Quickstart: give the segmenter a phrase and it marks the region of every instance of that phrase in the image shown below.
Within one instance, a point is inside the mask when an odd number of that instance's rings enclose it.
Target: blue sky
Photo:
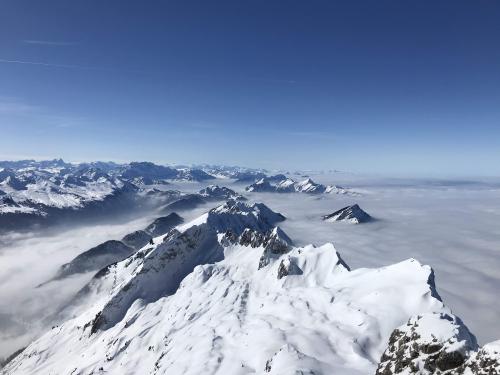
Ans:
[[[500,3],[496,1],[239,1],[41,1],[3,0],[0,21],[0,159],[62,157],[70,161],[93,160],[149,160],[167,163],[218,163],[277,168],[335,169],[396,175],[499,175],[500,167]]]

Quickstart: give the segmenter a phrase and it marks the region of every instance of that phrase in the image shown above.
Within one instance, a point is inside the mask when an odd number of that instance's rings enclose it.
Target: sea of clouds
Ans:
[[[477,181],[395,180],[367,178],[346,174],[311,175],[315,181],[346,185],[363,194],[359,196],[256,193],[245,193],[249,200],[263,202],[288,218],[281,226],[297,245],[332,243],[351,268],[384,266],[412,257],[432,266],[435,271],[438,291],[447,305],[461,317],[482,344],[499,338],[498,321],[500,314],[500,225],[500,186],[497,181]],[[58,268],[82,252],[109,239],[119,239],[131,231],[143,228],[158,216],[155,211],[126,222],[68,228],[37,233],[11,233],[0,238],[0,356],[5,357],[57,323],[51,318],[92,277],[92,273],[78,276],[36,287],[52,277]],[[352,203],[357,203],[377,220],[366,224],[331,223],[322,221],[320,217]],[[188,212],[180,213],[187,221],[208,210],[210,206],[204,206]],[[168,186],[191,192],[207,185],[185,183]],[[227,180],[218,180],[218,184],[224,184],[243,193],[245,185],[236,185]]]

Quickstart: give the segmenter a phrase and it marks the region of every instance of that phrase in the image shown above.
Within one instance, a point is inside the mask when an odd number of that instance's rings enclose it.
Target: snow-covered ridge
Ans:
[[[69,310],[69,320],[48,332],[30,345],[3,369],[3,374],[75,373],[142,374],[247,374],[251,373],[288,374],[292,373],[341,374],[455,374],[454,369],[463,369],[465,374],[492,374],[499,362],[498,344],[493,343],[478,350],[474,337],[460,320],[446,307],[437,293],[432,268],[411,259],[382,268],[350,270],[333,245],[295,247],[292,241],[276,224],[285,218],[262,204],[251,204],[232,200],[157,238],[126,259],[101,270],[79,296],[78,303]],[[426,363],[431,372],[424,372]]]

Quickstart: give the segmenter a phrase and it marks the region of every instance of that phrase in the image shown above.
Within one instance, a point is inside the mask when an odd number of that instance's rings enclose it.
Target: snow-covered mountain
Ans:
[[[221,187],[217,185],[209,185],[209,186],[199,191],[198,194],[208,200],[227,200],[231,199],[236,200],[245,200],[246,198],[229,188],[225,187]]]
[[[265,177],[260,179],[245,188],[247,192],[265,192],[288,193],[295,192],[311,194],[321,194],[325,193],[332,194],[358,195],[360,194],[342,187],[334,185],[325,185],[316,183],[310,178],[298,182],[281,174],[279,175]]]
[[[338,210],[330,214],[323,216],[323,220],[331,222],[339,221],[343,221],[352,223],[356,224],[368,222],[373,220],[371,216],[361,209],[358,204],[353,204],[355,205],[348,206]]]
[[[148,162],[134,162],[127,164],[120,164],[101,162],[74,164],[66,163],[60,159],[38,162],[31,160],[8,162],[0,162],[0,231],[20,228],[25,229],[33,225],[47,224],[53,221],[63,222],[78,215],[83,216],[82,212],[89,216],[97,215],[143,204],[145,200],[155,197],[166,198],[163,186],[168,185],[170,181],[203,181],[216,178],[199,168],[176,168],[158,165]],[[216,192],[207,191],[205,195],[207,199]],[[222,198],[229,199],[230,195]]]
[[[183,168],[178,170],[176,178],[177,180],[186,181],[200,181],[198,182],[214,179],[215,177],[207,173],[200,169],[187,168]]]
[[[246,183],[255,181],[266,176],[267,174],[267,170],[263,169],[248,168],[244,167],[234,166],[212,165],[203,164],[201,165],[193,165],[192,168],[199,169],[216,178],[231,179],[237,182],[244,182]]]
[[[36,340],[7,364],[2,374],[243,374],[408,374],[497,374],[500,360],[499,343],[487,344],[480,350],[474,337],[460,320],[446,307],[437,293],[432,269],[412,259],[381,268],[350,270],[332,244],[296,247],[291,240],[276,224],[286,218],[264,205],[231,200],[194,220],[157,237],[124,260],[100,270],[65,312],[68,320]]]

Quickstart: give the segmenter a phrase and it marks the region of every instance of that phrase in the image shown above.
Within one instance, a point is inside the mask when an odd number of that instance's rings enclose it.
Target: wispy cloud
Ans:
[[[40,66],[54,68],[72,69],[81,70],[86,70],[116,72],[141,73],[144,73],[144,71],[138,70],[126,69],[101,67],[72,64],[62,64],[42,62],[38,61],[22,60],[0,59],[0,63],[7,64],[16,64],[23,65]]]
[[[63,68],[75,69],[98,70],[107,70],[107,69],[95,67],[85,66],[80,65],[62,64],[57,64],[41,62],[34,61],[18,60],[0,59],[0,63],[11,64],[34,65],[50,67]]]
[[[29,104],[10,98],[4,98],[0,97],[0,114],[28,114],[40,111],[41,107]]]
[[[38,45],[55,46],[71,46],[77,44],[73,42],[59,41],[39,40],[23,40],[23,43],[28,44]]]
[[[70,128],[78,128],[88,124],[89,120],[76,116],[56,113],[50,109],[40,105],[35,105],[24,101],[18,98],[0,96],[0,121],[4,118],[27,118],[35,120],[40,126],[38,129],[39,132],[43,132],[51,128],[65,129]]]

